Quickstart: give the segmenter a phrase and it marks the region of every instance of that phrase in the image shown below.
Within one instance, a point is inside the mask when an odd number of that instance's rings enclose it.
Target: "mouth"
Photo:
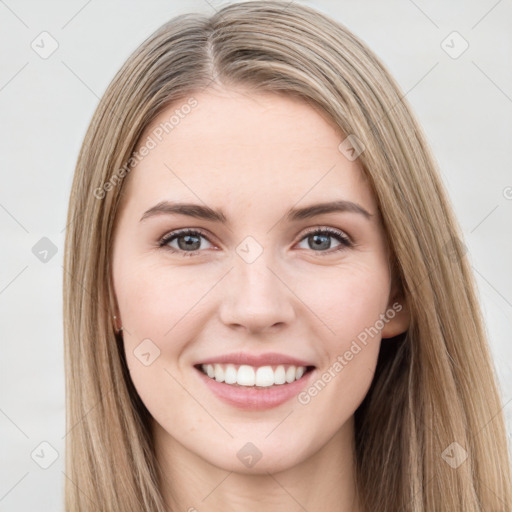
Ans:
[[[248,412],[254,412],[268,410],[283,405],[299,395],[304,388],[312,382],[317,372],[315,366],[301,366],[285,365],[252,367],[248,365],[222,364],[198,364],[193,366],[197,375],[211,393],[224,404]]]
[[[278,365],[269,365],[257,367],[248,365],[226,364],[214,363],[216,364],[195,364],[194,368],[213,381],[225,384],[235,388],[256,389],[263,390],[284,387],[306,378],[315,368],[315,366],[299,366],[286,364]]]

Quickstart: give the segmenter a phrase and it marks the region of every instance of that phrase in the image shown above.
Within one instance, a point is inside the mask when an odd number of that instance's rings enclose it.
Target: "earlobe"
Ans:
[[[110,288],[109,292],[111,308],[111,314],[114,332],[119,333],[122,329],[122,322],[117,304],[117,302],[113,285],[113,280],[110,276]]]
[[[122,330],[122,325],[119,317],[116,315],[113,316],[114,328],[115,332],[118,333]]]
[[[113,313],[112,316],[113,327],[116,334],[120,333],[123,329],[122,324],[122,320],[117,306],[117,302],[114,297],[114,300],[112,308]]]
[[[405,332],[409,328],[410,322],[410,312],[406,301],[402,298],[396,299],[390,302],[386,311],[386,318],[388,319],[382,331],[382,338],[391,338]]]
[[[410,325],[410,312],[402,284],[396,260],[392,260],[395,262],[389,266],[391,281],[391,287],[389,295],[389,300],[385,314],[386,320],[384,327],[381,332],[382,338],[392,338],[407,331]]]

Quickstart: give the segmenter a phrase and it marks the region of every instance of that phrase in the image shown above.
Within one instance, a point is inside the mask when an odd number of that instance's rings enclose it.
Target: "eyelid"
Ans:
[[[343,238],[352,245],[355,245],[355,243],[346,231],[336,228],[325,226],[317,226],[310,228],[308,228],[307,231],[303,232],[299,241],[303,239],[306,236],[311,233],[319,232],[326,232],[337,235]]]

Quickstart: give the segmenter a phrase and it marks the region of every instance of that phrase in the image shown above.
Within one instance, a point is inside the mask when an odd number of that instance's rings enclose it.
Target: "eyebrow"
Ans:
[[[166,201],[164,200],[147,210],[143,215],[140,220],[141,221],[154,216],[163,215],[184,215],[195,218],[207,220],[224,224],[228,224],[227,216],[220,210],[215,210],[209,207],[191,203],[181,203]],[[360,214],[369,220],[373,215],[357,203],[345,200],[339,200],[324,203],[320,203],[305,207],[299,208],[292,208],[287,212],[286,217],[289,221],[294,221],[306,219],[323,214],[338,212],[350,212]]]

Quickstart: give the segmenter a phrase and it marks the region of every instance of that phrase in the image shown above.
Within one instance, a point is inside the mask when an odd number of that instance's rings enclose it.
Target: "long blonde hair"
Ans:
[[[309,7],[281,1],[252,1],[229,5],[210,17],[197,14],[180,15],[162,26],[132,54],[113,79],[96,109],[79,155],[70,196],[64,260],[64,324],[67,412],[65,500],[67,511],[167,511],[160,488],[160,474],[153,449],[148,412],[134,388],[125,361],[121,337],[115,333],[112,321],[115,309],[111,277],[111,252],[116,217],[130,168],[126,166],[145,128],[167,106],[215,83],[295,95],[329,116],[345,135],[354,135],[365,147],[359,158],[379,205],[397,279],[412,319],[406,334],[383,341],[372,386],[356,413],[357,489],[365,510],[384,512],[435,512],[442,511],[487,512],[512,511],[511,470],[499,392],[470,268],[459,229],[437,171],[435,160],[401,90],[374,54],[344,26]],[[454,457],[464,461],[455,468]]]

